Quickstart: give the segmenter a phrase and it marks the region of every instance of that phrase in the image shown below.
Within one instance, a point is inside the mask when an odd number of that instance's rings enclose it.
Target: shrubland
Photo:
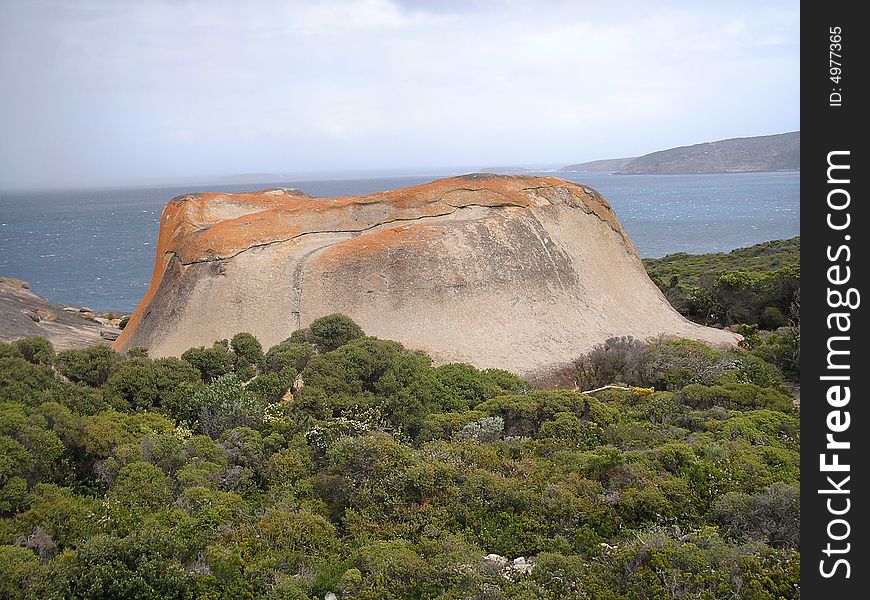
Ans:
[[[800,236],[785,240],[775,240],[749,247],[736,249],[728,253],[695,254],[679,253],[655,259],[649,258],[643,261],[650,276],[677,310],[686,317],[703,325],[728,326],[744,336],[743,346],[765,360],[777,366],[788,380],[795,382],[799,380],[800,348]]]
[[[330,314],[269,349],[246,332],[209,347],[190,349],[179,358],[149,358],[143,348],[121,355],[104,346],[56,353],[45,340],[33,338],[0,346],[0,598],[322,598],[330,592],[343,599],[418,598],[742,598],[763,599],[799,598],[799,415],[786,388],[777,354],[758,350],[721,351],[686,340],[611,339],[555,374],[562,389],[542,389],[511,373],[459,364],[434,365],[427,355],[367,335],[347,317]],[[531,568],[505,566],[521,556]]]
[[[734,250],[729,253],[694,254],[678,253],[659,258],[644,258],[644,264],[651,278],[661,289],[673,306],[685,316],[705,325],[719,325],[753,324],[770,331],[786,326],[799,324],[800,294],[800,237],[785,240],[777,240]]]

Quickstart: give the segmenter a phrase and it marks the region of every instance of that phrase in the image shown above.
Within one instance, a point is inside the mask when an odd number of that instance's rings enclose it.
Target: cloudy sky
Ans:
[[[559,1],[479,0],[432,2],[402,0],[242,1],[0,0],[0,188],[130,184],[246,173],[306,173],[324,171],[566,163],[640,154],[673,146],[730,137],[767,134],[799,129],[799,1]]]

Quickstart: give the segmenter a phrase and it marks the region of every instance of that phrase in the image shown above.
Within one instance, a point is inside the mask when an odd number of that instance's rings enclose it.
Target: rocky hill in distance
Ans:
[[[568,165],[559,169],[559,171],[568,172],[615,172],[620,170],[636,158],[636,157],[605,159],[576,164]]]
[[[631,159],[609,159],[565,166],[561,171],[609,171],[618,174],[678,174],[795,171],[800,170],[800,131],[781,134],[721,140],[662,150]]]
[[[468,362],[480,368],[497,367],[529,375],[569,361],[609,338],[624,335],[647,340],[661,335],[697,339],[713,345],[734,345],[735,334],[691,323],[676,312],[647,275],[634,247],[606,200],[593,189],[556,178],[473,174],[365,196],[314,199],[294,190],[277,189],[244,194],[206,193],[176,197],[164,208],[154,275],[148,292],[114,346],[118,351],[145,345],[153,356],[177,356],[191,347],[208,345],[242,331],[253,333],[268,348],[321,316],[338,312],[351,316],[370,335],[398,341],[410,349],[425,351],[438,362]]]

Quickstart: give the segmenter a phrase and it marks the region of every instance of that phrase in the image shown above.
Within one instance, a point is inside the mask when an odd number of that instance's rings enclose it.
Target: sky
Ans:
[[[139,184],[248,173],[297,173],[413,169],[460,166],[555,165],[644,154],[655,150],[732,137],[768,134],[799,130],[799,1],[580,1],[456,0],[452,1],[344,0],[206,0],[0,0],[0,189]]]

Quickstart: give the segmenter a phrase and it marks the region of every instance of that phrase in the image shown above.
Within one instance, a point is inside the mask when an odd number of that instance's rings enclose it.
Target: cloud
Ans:
[[[302,1],[68,2],[39,3],[13,0],[0,5],[0,75],[6,85],[0,107],[0,186],[61,182],[86,183],[255,171],[321,170],[513,163],[571,162],[638,153],[715,138],[775,132],[798,128],[799,4],[794,2],[685,5],[680,2],[564,2],[538,3],[478,0],[474,2]]]
[[[746,30],[747,26],[745,21],[741,18],[738,18],[724,26],[722,30],[726,35],[733,36],[741,33]]]

